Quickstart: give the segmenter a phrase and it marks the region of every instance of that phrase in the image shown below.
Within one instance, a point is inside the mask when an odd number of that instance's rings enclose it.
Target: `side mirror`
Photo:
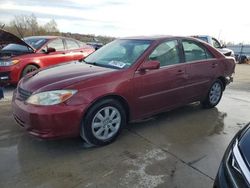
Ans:
[[[57,49],[51,47],[47,48],[46,54],[47,53],[48,54],[54,52],[56,52],[56,50]]]
[[[158,69],[160,68],[160,62],[155,60],[151,60],[149,61],[148,61],[144,63],[143,64],[139,69],[141,71],[149,70]]]

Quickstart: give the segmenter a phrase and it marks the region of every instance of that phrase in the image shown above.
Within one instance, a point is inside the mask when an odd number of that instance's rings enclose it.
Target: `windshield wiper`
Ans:
[[[85,62],[86,64],[97,65],[99,65],[95,62],[88,62],[83,59],[81,61]]]

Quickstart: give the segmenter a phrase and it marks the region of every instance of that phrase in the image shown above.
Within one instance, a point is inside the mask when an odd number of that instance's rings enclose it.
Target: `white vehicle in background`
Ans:
[[[198,35],[194,36],[191,37],[193,37],[204,41],[208,43],[222,53],[226,56],[230,56],[234,57],[234,53],[233,50],[226,48],[226,46],[221,44],[217,39],[207,35]]]

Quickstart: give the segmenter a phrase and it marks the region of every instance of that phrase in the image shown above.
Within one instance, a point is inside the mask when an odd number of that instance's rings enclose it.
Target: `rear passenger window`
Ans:
[[[49,43],[48,43],[47,47],[50,48],[55,48],[57,52],[58,51],[64,51],[64,47],[63,42],[61,39],[56,39],[54,40]]]
[[[72,50],[80,48],[79,47],[78,43],[76,41],[70,40],[66,40],[67,46],[69,50]]]
[[[184,41],[182,42],[185,56],[185,60],[188,62],[190,61],[194,61],[206,59],[213,58],[213,56],[208,51],[201,47],[196,43],[192,41]]]
[[[174,41],[170,41],[164,42],[157,47],[156,48],[151,54],[149,57],[150,60],[156,60],[160,62],[160,67],[174,64],[178,64],[180,61],[178,46],[178,41],[176,40],[172,40]]]

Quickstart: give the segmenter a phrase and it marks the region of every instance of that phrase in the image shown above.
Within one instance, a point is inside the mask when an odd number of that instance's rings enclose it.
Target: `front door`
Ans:
[[[40,56],[40,60],[44,67],[45,66],[49,66],[54,65],[65,62],[70,61],[70,60],[67,54],[66,54],[64,45],[62,39],[57,39],[50,41],[44,48],[45,52],[48,48],[53,48],[57,51],[46,54],[44,54],[41,58]]]
[[[181,62],[179,46],[177,40],[169,40],[171,41],[166,41],[157,46],[153,52],[149,55],[148,60],[143,63],[146,63],[151,60],[156,60],[160,62],[160,68],[155,70],[137,71],[135,72],[134,81],[135,104],[135,116],[141,117],[146,116],[168,109],[172,108],[181,104],[185,95],[183,87],[184,87],[187,79],[186,69],[186,65]]]

